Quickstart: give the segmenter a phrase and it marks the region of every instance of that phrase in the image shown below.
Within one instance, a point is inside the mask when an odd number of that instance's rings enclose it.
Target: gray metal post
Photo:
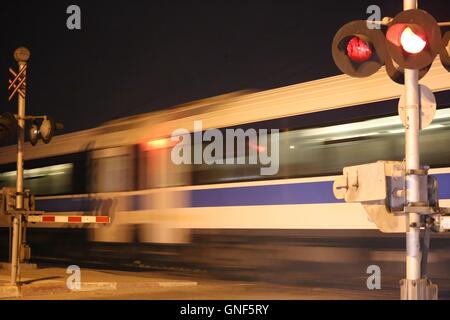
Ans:
[[[420,169],[420,161],[419,140],[420,124],[419,103],[420,105],[419,91],[418,70],[404,69],[405,85],[405,96],[406,114],[405,147],[406,170],[411,173]],[[421,280],[421,259],[420,236],[420,214],[416,213],[409,213],[409,228],[406,235],[407,254],[406,261],[406,280],[409,284]],[[412,174],[407,176],[407,197],[408,203],[413,204],[423,201],[420,197],[420,180],[418,175]],[[416,0],[404,0],[404,10],[417,9],[418,5]],[[419,295],[407,293],[407,299],[420,299]]]
[[[23,152],[25,133],[25,98],[18,94],[18,134],[17,157],[17,167],[16,190],[17,194],[16,199],[16,210],[23,210],[23,166],[24,150]],[[17,285],[17,280],[19,265],[20,235],[21,231],[22,219],[16,214],[13,218],[13,235],[12,244],[11,267],[11,285]],[[19,65],[19,72],[25,67],[30,55],[28,49],[24,48],[19,48],[14,53],[14,57]]]

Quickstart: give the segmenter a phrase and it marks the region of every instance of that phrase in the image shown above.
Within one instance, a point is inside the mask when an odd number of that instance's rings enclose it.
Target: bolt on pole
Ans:
[[[419,91],[418,70],[408,69],[404,69],[405,85],[406,115],[405,144],[405,150],[406,170],[410,173],[420,169],[419,132],[420,132],[419,95]],[[409,213],[409,225],[406,236],[407,253],[406,262],[406,280],[415,281],[421,279],[421,259],[420,236],[420,214],[416,213]],[[410,204],[418,203],[424,200],[420,198],[420,183],[419,176],[414,174],[407,175],[407,199]],[[404,10],[417,9],[418,5],[417,0],[404,0]],[[408,299],[412,298],[408,295]]]
[[[17,117],[18,125],[17,161],[16,193],[16,210],[20,211],[24,208],[23,204],[23,167],[25,131],[25,103],[26,99],[19,94],[18,97],[18,113]],[[12,243],[11,266],[11,285],[17,285],[17,281],[19,269],[20,234],[22,231],[22,219],[21,214],[15,214],[13,217],[13,236]],[[30,53],[28,49],[22,47],[17,49],[14,53],[14,57],[19,66],[19,73],[25,67],[30,56]],[[24,78],[26,75],[26,71],[24,71]]]

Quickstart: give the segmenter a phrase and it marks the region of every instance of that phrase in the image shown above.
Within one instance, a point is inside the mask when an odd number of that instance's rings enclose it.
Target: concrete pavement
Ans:
[[[10,273],[8,268],[4,268],[0,269],[0,299],[15,298],[37,298],[48,299],[58,295],[71,295],[82,299],[82,294],[90,292],[113,292],[118,293],[147,291],[158,288],[176,288],[197,286],[197,282],[174,276],[170,276],[154,273],[147,273],[143,276],[141,272],[134,272],[95,270],[84,268],[80,268],[80,281],[77,282],[72,271],[62,268],[39,268],[22,268],[20,274],[20,286],[10,286]]]
[[[106,299],[111,300],[120,299],[175,300],[229,300],[233,299],[252,300],[280,299],[289,300],[330,299],[398,299],[399,292],[395,289],[388,289],[377,291],[354,289],[324,288],[305,286],[289,286],[255,282],[222,280],[212,279],[202,275],[147,271],[139,272],[103,270],[96,270],[85,268],[80,268],[80,286],[74,290],[68,288],[67,282],[72,280],[73,273],[67,273],[67,269],[59,267],[27,267],[21,269],[21,287],[14,287],[9,285],[9,270],[0,268],[0,299],[53,300],[86,300]]]

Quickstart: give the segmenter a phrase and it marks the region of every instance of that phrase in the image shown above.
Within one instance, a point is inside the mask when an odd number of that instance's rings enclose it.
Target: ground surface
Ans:
[[[219,280],[193,274],[184,274],[168,272],[139,272],[81,269],[81,291],[72,291],[68,289],[66,283],[69,276],[64,268],[48,267],[44,268],[26,268],[21,271],[21,279],[22,283],[20,297],[14,297],[14,291],[9,285],[9,270],[0,268],[0,298],[5,299],[37,299],[66,300],[89,299],[114,299],[185,300],[207,300],[211,299],[226,300],[234,299],[249,300],[281,299],[286,300],[321,299],[397,299],[399,295],[398,288],[384,288],[380,290],[370,290],[316,287],[298,285],[294,286],[277,285],[258,282]]]
[[[88,236],[83,229],[30,230],[27,236],[33,251],[32,261],[42,267],[46,264],[48,268],[28,271],[24,270],[22,274],[25,280],[48,279],[25,283],[21,295],[28,299],[36,297],[33,293],[38,284],[44,287],[46,295],[40,293],[41,297],[55,299],[103,298],[140,299],[397,299],[399,295],[399,280],[405,277],[405,235],[382,234],[377,231],[324,230],[194,230],[191,243],[166,245],[135,242],[114,244],[87,241]],[[450,235],[433,235],[432,250],[429,256],[428,273],[431,280],[439,285],[439,299],[450,299]],[[73,263],[82,267],[82,280],[85,284],[85,291],[73,293],[64,286],[68,275],[64,270]],[[380,268],[381,290],[367,290],[368,268],[374,266]],[[8,257],[1,257],[2,253],[8,253],[8,232],[0,232],[0,260],[7,261]],[[189,283],[160,285],[158,279],[168,281],[183,280]],[[0,270],[0,276],[6,284],[10,273]],[[195,287],[188,282],[196,282]]]

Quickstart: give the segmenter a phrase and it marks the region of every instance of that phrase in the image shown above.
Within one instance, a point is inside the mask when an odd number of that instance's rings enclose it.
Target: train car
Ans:
[[[180,248],[178,244],[200,243],[201,250],[192,255],[191,264],[219,259],[221,264],[243,265],[227,258],[225,253],[215,257],[224,242],[239,244],[244,265],[253,265],[248,259],[260,250],[262,256],[277,256],[281,259],[321,263],[340,263],[373,257],[386,262],[401,259],[398,251],[401,238],[394,235],[381,234],[367,217],[360,204],[347,204],[334,198],[332,187],[333,179],[342,172],[342,167],[384,160],[402,160],[404,152],[403,126],[397,114],[397,106],[403,87],[391,82],[383,69],[368,79],[353,79],[343,75],[261,92],[245,91],[206,99],[164,110],[111,121],[96,128],[58,136],[48,145],[25,148],[25,184],[37,197],[37,209],[58,214],[110,215],[112,222],[109,226],[41,224],[31,225],[31,234],[51,234],[55,228],[62,234],[67,233],[67,240],[80,236],[88,243],[108,243],[130,249],[130,245],[159,244]],[[279,130],[279,160],[277,174],[264,176],[260,174],[261,164],[249,164],[249,154],[225,154],[224,157],[242,157],[245,163],[232,165],[199,163],[176,165],[171,158],[174,142],[171,138],[173,132],[181,128],[194,135],[196,122],[201,121],[203,131],[216,128],[223,132],[228,129]],[[422,82],[436,93],[439,106],[434,123],[423,132],[421,139],[422,163],[430,165],[440,181],[441,205],[450,207],[450,76],[437,60]],[[15,186],[15,146],[0,148],[0,186]],[[450,243],[445,236],[438,236],[438,254],[431,259],[449,261],[444,251]],[[395,258],[388,254],[380,255],[378,245],[396,252]],[[192,138],[192,147],[206,148],[203,140],[198,147]],[[370,251],[362,248],[368,244],[376,246]],[[8,222],[2,217],[3,227]],[[247,142],[247,148],[256,147]],[[139,253],[133,259],[140,261]]]

